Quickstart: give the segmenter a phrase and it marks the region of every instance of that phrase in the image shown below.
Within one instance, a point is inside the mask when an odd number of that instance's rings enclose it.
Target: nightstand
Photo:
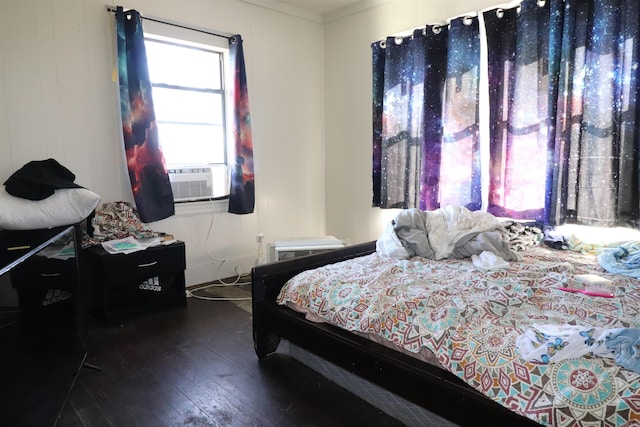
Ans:
[[[184,242],[178,241],[171,244],[155,246],[128,254],[110,254],[99,245],[84,250],[85,264],[84,272],[88,288],[90,312],[100,319],[111,325],[117,325],[138,316],[155,311],[186,306],[186,297],[184,271],[186,266]]]

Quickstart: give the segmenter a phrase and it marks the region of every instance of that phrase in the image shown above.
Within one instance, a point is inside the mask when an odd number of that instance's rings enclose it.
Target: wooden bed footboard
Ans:
[[[266,264],[257,266],[252,269],[252,300],[254,348],[260,359],[276,351],[281,337],[274,333],[273,323],[274,309],[277,313],[278,306],[275,301],[281,289],[288,280],[303,271],[365,255],[375,252],[375,241],[349,246],[345,248],[289,260]]]
[[[277,296],[286,282],[295,275],[303,271],[361,256],[375,252],[375,242],[368,242],[328,252],[254,267],[252,271],[252,309],[254,346],[257,356],[261,359],[276,351],[282,338],[414,403],[447,418],[460,425],[522,426],[538,426],[540,425],[505,408],[474,390],[454,375],[442,369],[330,325],[310,322],[303,315],[276,303]]]

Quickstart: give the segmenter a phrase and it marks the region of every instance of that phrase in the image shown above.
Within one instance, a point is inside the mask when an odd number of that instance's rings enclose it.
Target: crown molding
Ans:
[[[333,12],[321,15],[304,10],[298,7],[274,0],[239,0],[239,1],[256,6],[272,10],[302,19],[316,23],[323,24],[346,17],[353,14],[372,8],[389,1],[390,0],[361,0],[354,4],[342,8]]]
[[[389,1],[390,0],[362,0],[353,4],[332,12],[323,15],[323,23],[328,23],[366,10],[380,5]]]
[[[273,0],[240,0],[241,2],[249,4],[278,12],[316,23],[322,24],[324,23],[323,18],[321,15],[309,12],[295,6]]]

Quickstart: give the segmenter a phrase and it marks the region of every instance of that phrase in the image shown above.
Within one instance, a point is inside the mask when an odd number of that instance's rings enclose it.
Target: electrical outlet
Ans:
[[[258,245],[256,264],[262,264],[266,263],[265,243],[264,240],[264,233],[258,233],[256,237],[256,241]]]

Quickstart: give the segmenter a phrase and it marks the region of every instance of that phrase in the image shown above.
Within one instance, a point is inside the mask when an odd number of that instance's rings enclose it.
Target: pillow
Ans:
[[[640,230],[626,227],[602,227],[573,224],[567,224],[554,227],[554,232],[563,236],[570,250],[575,251],[589,252],[608,247],[619,247],[623,242],[640,240]]]
[[[13,196],[7,193],[3,186],[0,190],[0,229],[13,230],[25,230],[49,228],[77,223],[88,217],[97,206],[100,200],[100,196],[84,188],[74,188],[56,189],[54,194],[42,200],[30,200]]]

